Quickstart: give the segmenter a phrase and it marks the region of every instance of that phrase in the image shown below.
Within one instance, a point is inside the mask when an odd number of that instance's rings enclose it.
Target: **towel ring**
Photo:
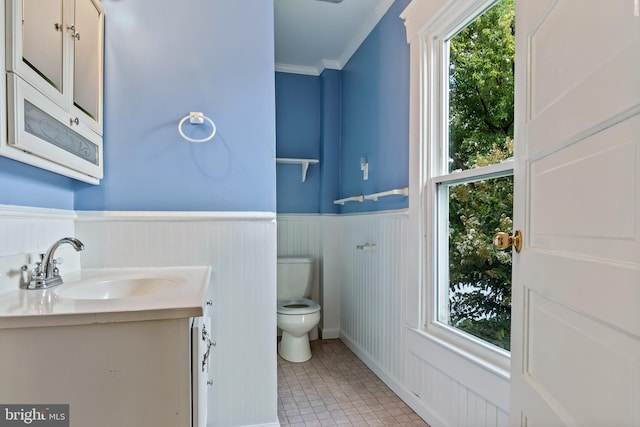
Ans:
[[[200,143],[205,142],[211,140],[215,136],[217,129],[215,123],[201,112],[190,112],[190,114],[186,116],[179,122],[178,126],[178,130],[181,136],[186,140],[190,142],[196,143]],[[201,139],[194,139],[189,137],[185,135],[182,129],[183,124],[188,118],[191,124],[196,125],[203,124],[205,120],[210,124],[212,128],[212,132],[208,137]]]

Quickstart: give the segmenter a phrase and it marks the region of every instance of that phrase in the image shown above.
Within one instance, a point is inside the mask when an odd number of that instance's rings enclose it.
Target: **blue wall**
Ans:
[[[321,133],[321,81],[319,77],[306,75],[283,73],[278,72],[275,79],[276,99],[276,157],[320,159]],[[316,213],[320,211],[320,166],[310,164],[305,183],[301,179],[301,165],[277,164],[277,213]]]
[[[348,203],[343,206],[333,205],[333,200],[346,197],[380,192],[407,186],[409,178],[409,49],[406,40],[404,24],[398,16],[411,0],[397,0],[341,71],[326,70],[318,77],[276,73],[277,152],[280,156],[320,158],[319,173],[315,166],[310,167],[307,182],[300,182],[300,166],[277,166],[277,207],[279,213],[344,213],[408,208],[408,197],[396,196],[381,198],[378,202]],[[360,157],[366,157],[369,163],[369,179],[364,182],[360,166]]]
[[[75,208],[82,210],[179,210],[232,211],[275,211],[275,114],[273,62],[273,3],[260,0],[187,0],[177,3],[167,0],[139,0],[133,1],[103,0],[106,20],[105,71],[105,178],[99,187],[84,185],[76,192]],[[200,144],[187,143],[177,133],[177,123],[191,111],[201,111],[216,122],[219,131],[213,140]],[[204,130],[192,137],[202,139]],[[187,123],[184,132],[194,131]]]
[[[105,76],[105,177],[100,186],[91,186],[0,157],[0,188],[11,189],[0,192],[0,203],[82,210],[167,210],[276,211],[275,108],[273,61],[273,10],[271,2],[256,0],[186,0],[177,6],[168,0],[127,2],[103,0],[106,14]],[[279,89],[277,109],[283,108],[280,101],[297,93],[300,111],[289,110],[300,116],[292,121],[278,119],[278,156],[321,158],[320,166],[310,166],[307,182],[301,183],[299,166],[278,166],[278,212],[329,213],[405,208],[408,200],[403,197],[384,198],[377,202],[351,203],[339,208],[331,202],[337,198],[403,187],[408,184],[408,114],[409,58],[403,24],[398,15],[410,0],[397,0],[342,71],[327,70],[319,77],[275,74]],[[218,135],[208,143],[194,144],[184,141],[177,133],[177,122],[191,111],[203,111],[218,124]],[[363,181],[359,166],[362,155],[369,159],[369,181]],[[185,132],[194,131],[186,124]]]
[[[261,0],[185,0],[178,3],[168,0],[102,0],[105,11],[104,153],[105,177],[100,186],[84,184],[5,159],[0,159],[0,186],[12,190],[0,192],[0,203],[85,210],[152,210],[275,211],[275,113],[273,59],[273,3]],[[200,144],[187,143],[177,133],[177,123],[191,111],[202,111],[216,122],[219,132],[211,142]],[[184,130],[201,139],[203,130],[196,134],[187,124]]]
[[[72,210],[74,206],[74,180],[69,178],[0,156],[0,204],[51,208]]]
[[[406,42],[405,27],[399,16],[410,0],[396,0],[389,10],[342,70],[342,117],[340,198],[363,194],[369,194],[407,186],[409,180],[409,48]],[[346,203],[340,212],[356,212],[408,208],[408,198],[400,196],[382,197],[378,202]],[[367,157],[369,165],[369,178],[365,182],[360,167],[360,157]]]
[[[319,77],[315,76],[283,73],[276,73],[276,135],[277,157],[320,159],[320,164],[309,166],[305,183],[301,179],[301,166],[281,164],[277,165],[277,213],[338,213],[338,208],[333,203],[339,192],[340,158],[341,90],[341,71],[333,70],[325,70]]]
[[[321,176],[320,213],[338,213],[338,206],[332,202],[338,198],[340,187],[340,166],[342,103],[342,71],[325,69],[320,77],[322,94],[321,105],[322,118],[321,129],[321,149],[320,164]]]

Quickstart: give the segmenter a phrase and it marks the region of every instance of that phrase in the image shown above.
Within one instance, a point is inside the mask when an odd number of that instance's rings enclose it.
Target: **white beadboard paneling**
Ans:
[[[276,228],[275,214],[223,213],[110,212],[78,212],[77,235],[92,249],[83,254],[83,265],[90,267],[118,267],[176,265],[211,265],[213,270],[211,286],[214,303],[212,309],[212,332],[217,345],[214,349],[211,377],[215,384],[209,389],[209,426],[273,425],[277,423],[276,314]]]
[[[311,257],[316,261],[314,273],[314,282],[311,295],[312,299],[320,304],[322,309],[319,329],[325,329],[325,319],[329,306],[325,307],[324,295],[327,291],[331,293],[330,289],[325,289],[323,281],[323,245],[322,216],[310,214],[277,215],[277,257]],[[337,331],[340,323],[327,325],[327,327]],[[310,332],[310,338],[315,339],[318,335],[315,329]],[[325,333],[322,337],[327,338]]]
[[[368,365],[407,403],[433,426],[467,426],[504,425],[508,423],[509,382],[504,373],[493,370],[479,361],[464,357],[450,345],[432,338],[407,324],[406,307],[419,305],[420,301],[415,298],[415,288],[420,286],[417,273],[411,270],[420,262],[416,243],[419,238],[408,214],[401,212],[390,212],[340,216],[337,237],[340,241],[339,260],[341,338]],[[356,245],[375,244],[377,250],[373,252],[358,250]]]
[[[467,426],[504,425],[508,424],[509,388],[509,380],[462,356],[436,340],[429,338],[420,332],[408,329],[408,356],[407,385],[420,401],[420,406],[439,420],[439,424],[427,419],[433,425],[455,426],[462,425]]]
[[[334,339],[339,337],[341,320],[340,315],[340,264],[341,260],[339,239],[341,218],[337,215],[323,215],[321,219],[322,223],[322,258],[321,262],[322,266],[321,275],[321,298],[323,310],[323,317],[321,321],[322,331],[322,337],[325,339]]]
[[[508,425],[508,380],[464,359],[458,354],[406,326],[407,308],[420,303],[414,298],[418,275],[414,270],[418,237],[407,213],[393,212],[353,215],[278,215],[276,227],[273,217],[246,214],[241,216],[195,213],[192,218],[186,213],[79,213],[76,229],[88,248],[82,254],[83,264],[88,267],[113,266],[208,264],[214,267],[212,284],[215,297],[213,323],[217,346],[214,350],[214,384],[210,398],[211,426],[266,424],[276,421],[275,316],[275,304],[264,304],[269,300],[275,301],[275,256],[311,256],[318,259],[323,309],[337,310],[337,315],[331,317],[345,342],[397,393],[433,426],[480,425]],[[377,252],[357,251],[356,246],[365,243],[376,244]]]
[[[72,211],[4,205],[0,205],[0,256],[40,252],[44,252],[53,243],[63,237],[74,236],[75,230],[74,221],[77,215]]]
[[[410,352],[408,356],[408,367],[407,386],[420,403],[418,407],[414,407],[418,413],[423,413],[432,426],[503,426],[508,425],[508,413],[485,396],[475,392],[466,384],[453,377],[451,373],[456,369],[456,364],[453,360],[447,367],[447,373],[428,362],[433,358],[438,359],[440,355],[433,355],[422,350],[420,355]],[[486,387],[496,387],[496,378],[488,378]],[[508,381],[501,380],[503,384],[498,384],[508,396]],[[487,372],[474,374],[481,380],[487,379]],[[469,372],[469,365],[460,369]],[[458,366],[465,361],[457,361]],[[507,405],[501,404],[508,407],[508,398]]]
[[[405,274],[405,261],[407,257],[403,243],[407,239],[408,223],[403,213],[389,213],[387,214],[355,215],[346,216],[341,220],[340,231],[341,285],[340,304],[341,331],[375,360],[394,378],[403,378],[403,350],[406,346],[403,340],[403,290]],[[356,249],[357,245],[368,244],[376,244],[376,251],[372,252]]]
[[[286,257],[309,256],[317,259],[321,259],[322,252],[321,225],[321,216],[317,215],[277,215],[278,235],[278,257]]]

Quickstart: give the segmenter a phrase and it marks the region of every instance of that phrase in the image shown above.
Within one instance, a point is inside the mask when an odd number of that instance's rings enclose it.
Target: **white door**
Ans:
[[[640,10],[639,0],[516,0],[517,45],[515,227],[524,231],[524,246],[521,253],[514,254],[513,283],[511,424],[533,426],[571,425],[578,426],[640,426]]]

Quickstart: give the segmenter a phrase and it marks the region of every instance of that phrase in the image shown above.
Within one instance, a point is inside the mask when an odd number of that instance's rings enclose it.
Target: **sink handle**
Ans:
[[[34,271],[37,269],[39,270],[40,265],[41,265],[44,258],[44,255],[45,254],[41,253],[37,255],[38,261],[32,262],[29,263],[21,266],[20,268],[22,271],[26,271],[31,270],[29,271]],[[29,259],[32,261],[35,256],[33,256]]]
[[[40,260],[35,262],[23,265],[19,268],[23,271],[30,271],[35,274],[37,274],[40,270],[40,266],[41,266],[44,255],[45,254],[39,254]],[[60,257],[59,258],[55,258],[53,261],[54,264],[57,265],[63,264],[63,259],[64,258]]]

